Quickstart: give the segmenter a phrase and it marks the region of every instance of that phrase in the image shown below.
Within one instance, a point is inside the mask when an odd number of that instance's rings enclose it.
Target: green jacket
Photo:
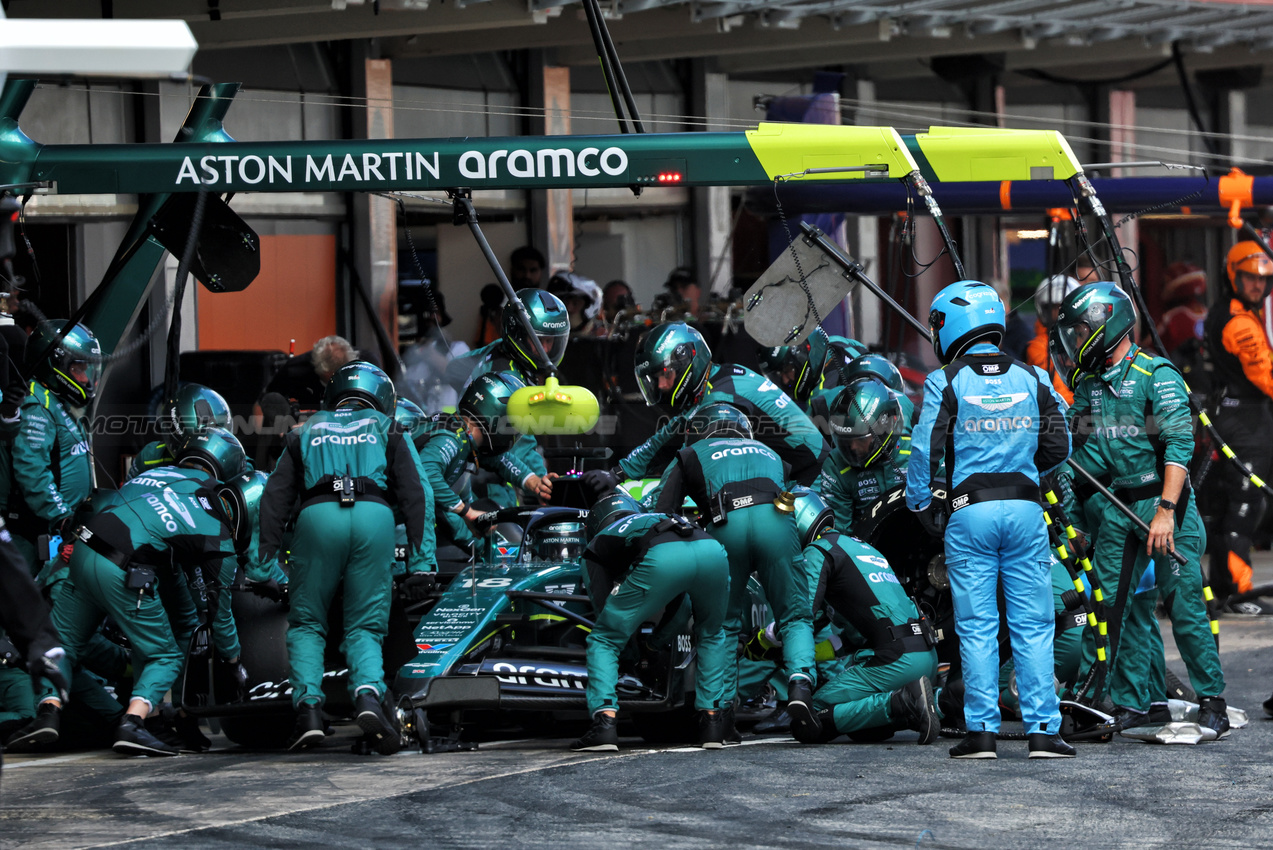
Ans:
[[[708,438],[681,449],[661,479],[655,513],[679,513],[684,496],[690,496],[705,517],[714,517],[722,500],[725,511],[750,506],[766,498],[770,500],[787,487],[789,468],[777,453],[759,441],[733,438]]]
[[[809,598],[813,601],[815,619],[825,608],[839,616],[868,641],[868,646],[874,647],[890,641],[888,635],[883,633],[883,625],[903,625],[920,617],[915,603],[905,592],[888,562],[878,550],[846,534],[827,532],[803,549],[810,576]]]
[[[869,468],[859,469],[852,467],[837,449],[833,449],[811,489],[821,494],[833,511],[836,528],[850,533],[869,507],[881,495],[904,481],[908,457],[903,457],[897,449],[889,457]]]
[[[335,499],[332,480],[347,475],[376,487],[383,496],[359,494],[357,498],[382,498],[385,503],[400,508],[407,532],[408,550],[407,561],[409,572],[432,570],[436,541],[429,502],[424,490],[421,462],[412,441],[403,435],[392,418],[373,410],[343,408],[333,411],[320,411],[309,418],[301,427],[289,433],[277,465],[266,486],[261,505],[260,561],[269,563],[279,551],[286,524],[298,499],[301,509],[313,501]]]
[[[12,469],[14,489],[22,494],[30,511],[49,528],[73,514],[78,505],[90,496],[92,488],[92,465],[88,420],[77,414],[42,384],[32,380],[29,394],[21,406],[22,428],[13,444]]]
[[[1177,368],[1166,358],[1152,357],[1133,345],[1127,356],[1100,375],[1083,375],[1075,388],[1074,403],[1068,410],[1067,421],[1073,435],[1074,459],[1095,476],[1109,475],[1111,489],[1129,489],[1161,484],[1165,465],[1174,465],[1187,469],[1194,452],[1193,422],[1184,380]]]

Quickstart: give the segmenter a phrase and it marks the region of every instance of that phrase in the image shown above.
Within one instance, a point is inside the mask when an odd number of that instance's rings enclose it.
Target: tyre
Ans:
[[[243,590],[234,592],[232,604],[241,644],[241,662],[247,671],[249,699],[264,696],[261,714],[220,718],[220,725],[227,738],[238,745],[251,748],[282,748],[291,734],[295,719],[289,698],[283,695],[289,678],[288,657],[286,646],[287,619],[285,606]]]

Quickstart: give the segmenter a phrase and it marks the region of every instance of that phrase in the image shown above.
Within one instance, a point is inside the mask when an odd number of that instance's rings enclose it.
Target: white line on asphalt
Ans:
[[[100,752],[88,752],[50,758],[38,758],[15,763],[10,760],[4,767],[5,772],[31,767],[42,767],[102,756]]]

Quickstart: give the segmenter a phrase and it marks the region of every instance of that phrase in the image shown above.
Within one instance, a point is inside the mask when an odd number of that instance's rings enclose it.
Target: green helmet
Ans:
[[[853,468],[864,469],[882,458],[890,456],[897,443],[895,437],[899,429],[901,417],[901,407],[896,395],[882,382],[875,380],[863,380],[842,392],[830,414],[828,425],[837,448]]]
[[[375,410],[386,415],[394,415],[397,397],[393,382],[381,368],[365,361],[356,360],[343,365],[335,372],[325,388],[323,403],[325,409],[332,410],[355,403]]]
[[[426,417],[425,413],[416,403],[408,399],[399,397],[397,400],[394,412],[395,423],[403,433],[409,435],[414,440],[417,433],[421,428]]]
[[[585,524],[585,533],[589,541],[596,537],[604,528],[624,517],[643,512],[641,506],[634,498],[624,491],[618,490],[601,498],[592,506]]]
[[[230,520],[236,552],[243,552],[247,550],[253,538],[254,532],[258,524],[260,503],[268,478],[264,472],[256,470],[238,475],[225,482],[218,492]]]
[[[1104,370],[1106,362],[1114,350],[1136,325],[1137,315],[1130,297],[1113,282],[1097,282],[1079,288],[1064,298],[1055,324],[1050,332],[1056,337],[1061,351],[1073,366],[1072,371],[1097,374]]]
[[[77,407],[86,406],[94,400],[97,386],[102,370],[102,352],[98,341],[92,331],[82,324],[76,324],[60,341],[57,337],[66,324],[66,320],[46,320],[38,324],[26,345],[28,373],[65,401]]]
[[[648,406],[665,403],[676,409],[688,408],[697,402],[707,381],[711,363],[711,351],[701,334],[686,323],[665,323],[654,328],[638,343],[637,360],[634,371],[642,394]]]
[[[556,296],[544,290],[536,289],[522,289],[515,294],[525,307],[530,319],[530,323],[554,367],[560,365],[565,353],[570,331],[569,315],[563,302]],[[508,356],[520,368],[530,373],[543,371],[543,364],[539,363],[517,310],[510,305],[505,305],[502,316],[503,339]]]
[[[846,367],[844,376],[846,385],[861,380],[873,378],[882,382],[896,392],[904,392],[905,388],[902,376],[898,367],[882,355],[873,353],[859,356],[850,361]]]
[[[458,408],[460,413],[478,424],[484,436],[484,445],[477,450],[479,454],[487,456],[499,454],[511,448],[518,435],[507,422],[507,406],[509,399],[516,390],[522,389],[525,385],[517,376],[510,372],[488,372],[475,379],[465,391],[459,402]]]
[[[799,537],[802,548],[806,547],[825,532],[831,530],[834,524],[833,513],[821,495],[803,486],[795,486],[791,491],[795,497],[795,513]]]
[[[225,428],[217,427],[210,427],[199,433],[191,435],[177,450],[175,456],[178,463],[203,469],[211,473],[219,481],[224,482],[243,473],[246,459],[243,447],[235,436]]]
[[[180,446],[190,437],[211,427],[229,428],[231,421],[231,413],[228,404],[220,394],[203,385],[190,383],[179,387],[173,400],[167,404],[164,415],[166,420],[160,425],[171,435],[172,445]]]
[[[799,403],[804,404],[819,382],[831,351],[830,340],[822,328],[817,328],[802,344],[762,349],[758,357],[761,370],[767,377],[795,399]]]
[[[701,406],[686,420],[685,442],[687,446],[710,437],[726,437],[748,439],[752,437],[751,423],[743,412],[737,408],[723,403],[712,403]]]

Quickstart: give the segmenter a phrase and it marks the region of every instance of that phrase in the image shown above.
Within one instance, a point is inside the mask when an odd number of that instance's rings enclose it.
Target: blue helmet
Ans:
[[[942,289],[933,299],[929,319],[929,324],[934,350],[941,363],[949,364],[968,350],[976,342],[989,342],[996,345],[1001,344],[1005,331],[1005,308],[994,287],[980,281],[966,280],[954,283]]]

